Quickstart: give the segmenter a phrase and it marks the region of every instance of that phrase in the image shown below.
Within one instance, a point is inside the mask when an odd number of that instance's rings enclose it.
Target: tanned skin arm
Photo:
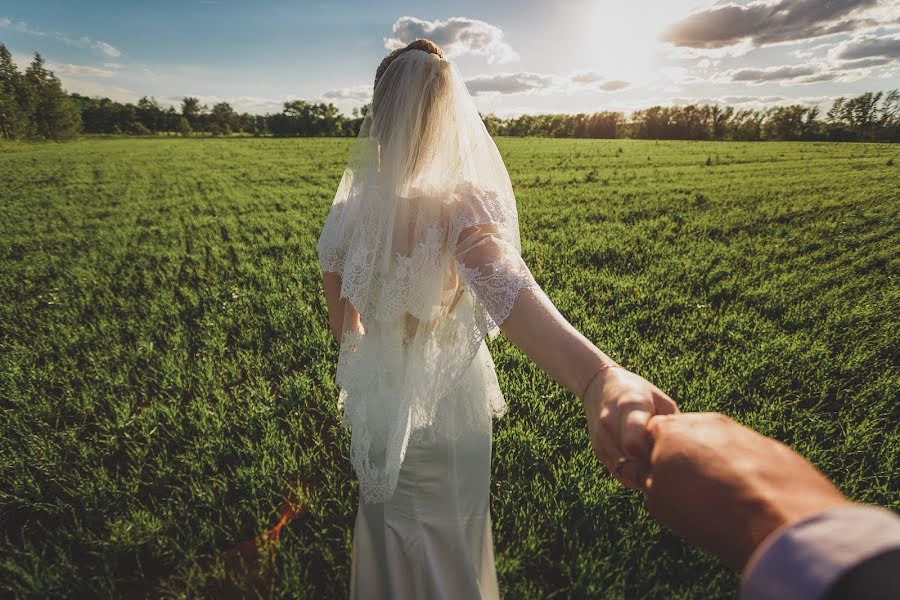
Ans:
[[[349,300],[340,298],[340,294],[342,282],[340,274],[332,272],[323,272],[323,288],[327,304],[330,330],[339,344],[345,327],[344,319],[351,319],[346,329],[357,330],[361,328],[360,316],[358,312]]]

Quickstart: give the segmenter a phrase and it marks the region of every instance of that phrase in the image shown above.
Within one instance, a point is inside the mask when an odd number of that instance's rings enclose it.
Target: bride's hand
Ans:
[[[678,409],[672,399],[644,378],[619,366],[615,365],[602,369],[590,382],[583,398],[590,438],[594,452],[612,474],[628,488],[640,488],[641,474],[649,463],[652,440],[647,430],[647,422],[653,415],[676,413]]]

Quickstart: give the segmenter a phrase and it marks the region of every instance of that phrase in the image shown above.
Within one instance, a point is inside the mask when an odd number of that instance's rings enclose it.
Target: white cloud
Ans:
[[[47,67],[57,75],[61,77],[63,76],[96,78],[107,79],[116,76],[117,70],[115,69],[65,63],[48,62]]]
[[[111,69],[103,69],[95,67],[48,61],[45,66],[58,76],[64,89],[68,92],[80,94],[91,97],[106,97],[119,102],[135,102],[139,95],[133,90],[113,80],[113,73]],[[24,71],[32,60],[34,56],[18,53],[12,53],[12,58],[19,68]]]
[[[15,24],[14,29],[16,32],[21,33],[43,37],[49,35],[45,32],[44,32],[32,27],[24,21],[20,21]],[[9,24],[9,18],[4,20]]]
[[[579,71],[570,75],[571,80],[576,83],[590,84],[599,82],[605,79],[602,74],[592,71]]]
[[[783,96],[725,96],[718,99],[719,102],[730,105],[749,104],[771,104],[791,100]]]
[[[104,64],[102,68],[93,66],[47,61],[46,67],[60,78],[63,87],[67,92],[80,94],[91,97],[106,97],[119,102],[135,102],[140,95],[135,91],[115,78],[120,75],[121,64],[113,63]],[[30,55],[13,52],[12,57],[19,69],[24,71],[34,58]]]
[[[116,85],[94,80],[68,77],[63,75],[60,78],[64,88],[70,93],[76,93],[90,97],[103,97],[108,98],[114,101],[125,103],[135,103],[140,94],[131,89]]]
[[[36,28],[23,21],[18,21],[13,28],[16,32],[41,37],[51,37],[56,40],[72,46],[83,48],[89,48],[97,50],[109,57],[117,58],[123,54],[121,50],[105,42],[97,40],[96,41],[87,36],[83,36],[75,38],[60,32],[47,33]],[[12,26],[12,20],[3,17],[0,21],[0,28],[6,28]]]
[[[474,96],[485,95],[538,94],[571,93],[584,90],[607,92],[619,91],[629,87],[630,83],[622,80],[611,80],[599,73],[592,71],[577,71],[567,76],[529,72],[512,72],[477,76],[465,81],[468,91]]]
[[[500,28],[480,20],[461,17],[454,17],[443,21],[439,20],[429,21],[409,16],[402,16],[393,24],[393,36],[385,39],[385,47],[390,50],[401,48],[418,38],[427,38],[443,48],[449,57],[453,57],[468,54],[484,56],[489,63],[507,63],[519,60],[519,55],[504,39],[504,33]]]
[[[653,87],[660,87],[664,88],[673,84],[682,85],[702,81],[702,78],[696,76],[691,73],[690,69],[679,66],[664,66],[657,69],[658,77],[658,81],[652,83]]]
[[[793,52],[794,56],[801,59],[808,59],[822,53],[826,50],[833,47],[833,43],[824,43],[822,44],[818,44],[811,47],[798,49]]]
[[[322,99],[328,101],[346,101],[355,102],[359,104],[364,104],[370,102],[372,95],[372,87],[368,85],[363,84],[352,87],[328,90],[321,95]]]
[[[59,78],[63,87],[67,92],[80,94],[91,97],[106,97],[119,102],[134,102],[142,95],[129,87],[129,82],[122,82],[123,69],[119,63],[104,63],[100,66],[96,66],[57,62],[52,60],[46,60],[46,67]],[[33,60],[33,56],[25,54],[13,52],[12,57],[18,68],[24,71]]]
[[[702,105],[710,105],[717,104],[721,106],[734,106],[737,110],[751,108],[757,109],[775,106],[798,105],[813,105],[820,106],[831,103],[834,98],[830,96],[794,97],[772,95],[764,96],[751,96],[747,95],[741,96],[728,95],[717,97],[674,97],[661,104],[685,105],[689,104]]]
[[[717,81],[755,85],[774,83],[782,86],[800,84],[809,84],[825,82],[852,82],[867,76],[870,72],[866,67],[870,65],[854,64],[852,68],[834,67],[828,64],[816,63],[811,63],[802,65],[782,65],[759,68],[741,68],[725,71],[712,80]]]
[[[815,75],[817,72],[817,68],[811,65],[784,65],[761,68],[744,68],[727,71],[725,75],[729,81],[736,82],[744,82],[754,84],[775,81],[792,80]]]
[[[789,53],[804,60],[800,63],[791,65],[779,65],[744,67],[734,67],[728,70],[713,72],[706,70],[701,77],[694,75],[682,79],[680,83],[734,83],[750,85],[775,84],[781,86],[829,82],[842,83],[857,81],[872,74],[874,69],[887,69],[890,65],[900,63],[900,32],[879,35],[865,34],[856,36],[839,43],[818,44],[804,49],[799,49]]]
[[[85,65],[47,61],[46,67],[58,76],[64,89],[68,92],[93,97],[106,97],[119,102],[135,102],[139,95],[133,90],[114,80],[118,73],[119,66],[106,65],[102,68]],[[32,60],[34,56],[18,53],[12,53],[12,58],[19,68],[24,71]]]
[[[702,49],[713,49],[731,46],[748,41],[754,46],[793,42],[840,33],[852,32],[874,27],[888,17],[877,0],[833,0],[826,2],[819,0],[764,0],[741,4],[722,2],[709,9],[696,12],[666,28],[661,37],[662,41],[678,46]],[[896,3],[891,0],[883,4]]]
[[[703,52],[692,48],[680,48],[675,51],[698,52],[690,69],[683,69],[683,74],[667,73],[668,67],[657,68],[658,74],[668,74],[670,79],[681,85],[697,83],[717,84],[770,85],[786,86],[825,83],[839,84],[857,81],[866,77],[878,75],[882,78],[892,65],[900,65],[900,31],[888,28],[888,33],[877,34],[861,34],[841,42],[818,43],[814,40],[806,40],[795,49],[781,53],[782,57],[793,56],[802,60],[796,64],[778,64],[746,66],[735,60],[723,60],[711,63],[701,59]],[[731,64],[731,68],[725,69],[719,64]]]
[[[11,52],[12,57],[13,61],[20,70],[24,70],[29,65],[34,56],[15,52]]]
[[[617,80],[609,80],[596,72],[576,72],[566,78],[556,75],[524,72],[476,76],[464,82],[472,96],[524,94],[542,94],[565,93],[582,90],[589,90],[605,92],[619,91],[629,86],[628,82]],[[343,109],[350,107],[363,105],[371,101],[372,91],[371,86],[364,84],[348,87],[329,90],[320,95],[320,100],[333,102]]]
[[[707,58],[718,61],[725,59],[741,57],[751,52],[756,48],[750,40],[742,40],[732,45],[712,48],[699,48],[684,46],[677,47],[673,45],[667,49],[665,53],[667,57],[675,60],[694,61],[700,59]]]
[[[607,81],[601,82],[596,85],[596,89],[607,92],[612,92],[622,90],[630,86],[628,82],[621,80],[611,80]]]
[[[622,80],[608,79],[603,75],[594,71],[578,71],[570,74],[569,79],[570,83],[577,88],[590,89],[608,92],[618,91],[629,87],[630,83]]]
[[[470,79],[465,82],[470,93],[474,96],[485,94],[511,94],[549,92],[562,86],[558,77],[530,72],[517,72],[515,73],[503,73],[491,75],[481,75]]]
[[[114,58],[120,57],[122,53],[119,49],[105,42],[101,41],[96,41],[94,47],[98,49],[103,53],[108,56]]]
[[[847,40],[833,47],[829,52],[829,59],[833,61],[842,67],[859,68],[885,65],[892,62],[900,60],[900,33],[896,33],[882,36],[866,35]]]

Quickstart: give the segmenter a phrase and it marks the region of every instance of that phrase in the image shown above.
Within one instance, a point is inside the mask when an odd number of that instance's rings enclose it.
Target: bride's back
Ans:
[[[371,109],[366,114],[317,246],[323,271],[340,275],[342,296],[360,319],[345,319],[336,379],[342,390],[345,422],[352,427],[351,454],[365,494],[375,498],[392,491],[409,436],[417,431],[434,430],[438,404],[463,379],[488,334],[497,333],[495,314],[508,313],[511,296],[505,274],[527,272],[519,256],[519,235],[515,201],[506,168],[454,64],[422,40],[386,58],[378,70]],[[363,327],[350,331],[346,324],[361,321]]]

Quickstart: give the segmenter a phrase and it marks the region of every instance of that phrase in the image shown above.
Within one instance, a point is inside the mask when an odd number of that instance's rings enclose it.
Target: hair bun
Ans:
[[[446,58],[443,49],[433,42],[424,38],[418,38],[406,46],[404,50],[411,50],[415,49],[424,51],[435,54],[441,58]]]
[[[419,50],[434,54],[443,59],[447,59],[444,50],[430,40],[423,38],[418,38],[411,42],[404,47],[396,49],[383,59],[381,63],[377,69],[373,88],[377,88],[379,82],[382,76],[392,62],[400,55],[410,50]]]

